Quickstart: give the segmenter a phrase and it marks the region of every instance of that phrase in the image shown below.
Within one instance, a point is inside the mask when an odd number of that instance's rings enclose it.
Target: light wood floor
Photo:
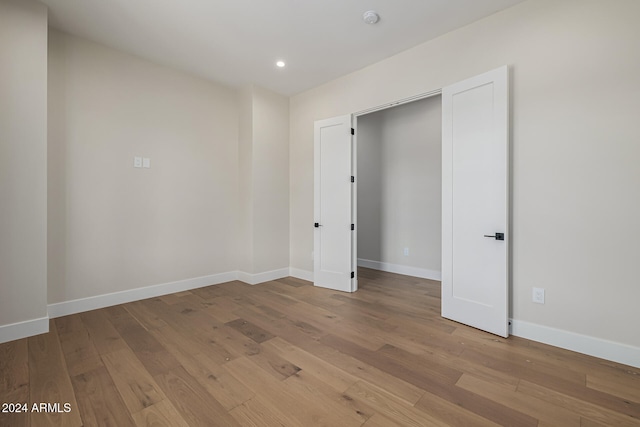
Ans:
[[[373,427],[392,426],[640,426],[640,370],[513,337],[505,340],[440,318],[439,283],[360,268],[360,290],[352,295],[312,287],[308,282],[290,278],[253,286],[234,282],[55,319],[48,334],[0,345],[0,403],[19,402],[70,403],[70,413],[0,414],[0,426],[233,426]]]

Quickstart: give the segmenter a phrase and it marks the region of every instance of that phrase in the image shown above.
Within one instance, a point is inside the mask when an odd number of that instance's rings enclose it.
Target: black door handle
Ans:
[[[495,238],[495,240],[504,240],[504,233],[496,233],[493,235],[484,235],[484,237]]]
[[[314,227],[317,228],[321,226],[320,224],[316,222],[315,224],[314,222]]]

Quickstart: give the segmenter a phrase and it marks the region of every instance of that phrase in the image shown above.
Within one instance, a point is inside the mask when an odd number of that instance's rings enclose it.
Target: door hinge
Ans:
[[[353,224],[351,224],[351,229],[352,231],[355,230],[355,225]]]
[[[351,272],[351,278],[355,278],[355,273],[353,272]]]
[[[351,128],[351,135],[355,135],[355,129],[353,128]]]
[[[351,176],[351,182],[354,183],[355,181],[355,177],[353,176]]]

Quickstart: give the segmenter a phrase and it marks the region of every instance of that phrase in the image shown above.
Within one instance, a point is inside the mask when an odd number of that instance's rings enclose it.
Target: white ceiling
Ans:
[[[253,83],[286,95],[295,94],[356,70],[518,3],[524,0],[40,0],[49,7],[50,26],[160,63],[182,69],[220,83],[235,86]],[[368,25],[363,22],[362,14],[372,8],[382,16],[378,25]],[[278,69],[274,64],[279,58],[287,62],[286,68]]]

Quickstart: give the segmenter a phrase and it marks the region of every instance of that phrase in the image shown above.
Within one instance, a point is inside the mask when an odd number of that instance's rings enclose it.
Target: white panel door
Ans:
[[[314,285],[346,292],[354,292],[352,273],[354,269],[352,263],[352,201],[352,150],[351,115],[348,115],[315,122],[314,133]]]
[[[508,68],[505,66],[444,88],[442,92],[443,136],[442,251],[442,316],[504,337],[508,336],[509,277],[508,264],[509,245],[508,224],[509,191],[508,90]]]

